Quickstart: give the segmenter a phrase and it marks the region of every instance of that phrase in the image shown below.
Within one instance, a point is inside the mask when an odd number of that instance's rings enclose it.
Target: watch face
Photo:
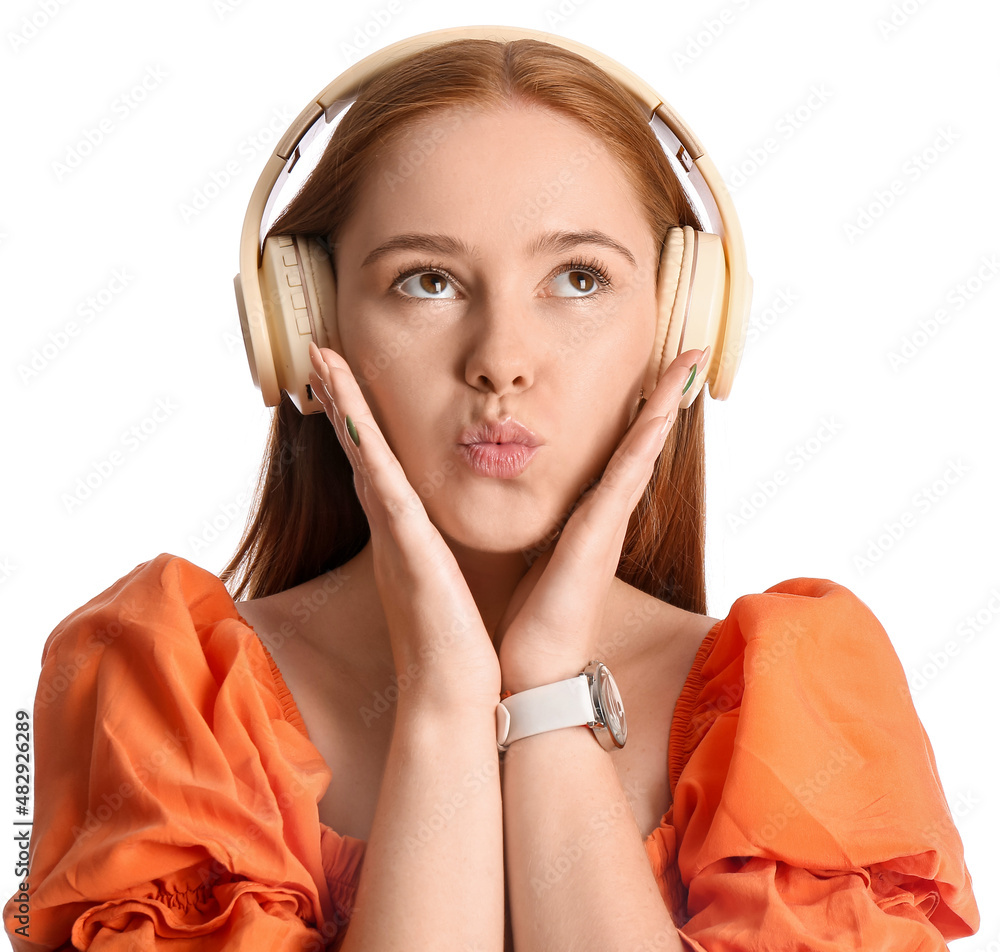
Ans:
[[[600,663],[597,668],[596,681],[604,722],[617,747],[623,747],[627,736],[627,730],[622,700],[615,681],[607,667]]]

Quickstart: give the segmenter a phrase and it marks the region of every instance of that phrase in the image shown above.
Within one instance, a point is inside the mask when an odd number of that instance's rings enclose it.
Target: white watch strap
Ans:
[[[581,674],[575,677],[532,688],[512,695],[497,705],[497,746],[504,749],[516,740],[539,733],[572,726],[593,724],[595,715],[587,674]]]

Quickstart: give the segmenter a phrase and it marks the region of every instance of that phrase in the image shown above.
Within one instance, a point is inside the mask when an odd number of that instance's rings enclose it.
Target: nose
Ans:
[[[467,313],[470,338],[465,359],[465,380],[478,390],[500,394],[520,392],[532,385],[533,369],[539,344],[537,335],[532,334],[528,309],[511,295],[485,295],[471,306]]]

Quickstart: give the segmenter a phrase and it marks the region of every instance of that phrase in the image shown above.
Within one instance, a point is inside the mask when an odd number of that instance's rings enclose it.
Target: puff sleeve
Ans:
[[[46,641],[34,707],[35,803],[29,858],[29,925],[20,932],[13,898],[4,909],[5,927],[16,952],[74,948],[96,952],[135,950],[321,950],[334,938],[336,914],[324,881],[316,803],[330,782],[330,772],[302,732],[285,719],[265,657],[254,648],[217,579],[214,591],[204,584],[205,572],[183,559],[165,553],[142,565],[63,620]]]
[[[671,742],[673,818],[679,840],[678,865],[686,892],[687,920],[678,931],[688,948],[697,952],[768,950],[946,952],[946,940],[975,933],[980,921],[961,844],[940,782],[931,745],[914,708],[903,670],[885,631],[866,604],[846,588],[829,580],[797,578],[737,599],[677,702],[684,728]]]

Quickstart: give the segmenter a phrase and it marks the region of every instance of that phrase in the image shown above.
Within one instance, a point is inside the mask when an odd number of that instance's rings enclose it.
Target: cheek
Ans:
[[[365,399],[379,428],[393,452],[410,477],[419,478],[433,456],[438,460],[450,454],[450,447],[462,422],[455,404],[454,388],[449,386],[439,365],[418,358],[411,350],[404,350],[394,356],[386,348],[361,348],[357,353],[360,366],[369,368],[367,379],[358,379]]]
[[[388,324],[362,314],[348,324],[340,321],[340,334],[347,361],[366,396],[368,390],[388,392],[396,385],[405,385],[405,364],[413,349],[414,336],[405,326]]]

